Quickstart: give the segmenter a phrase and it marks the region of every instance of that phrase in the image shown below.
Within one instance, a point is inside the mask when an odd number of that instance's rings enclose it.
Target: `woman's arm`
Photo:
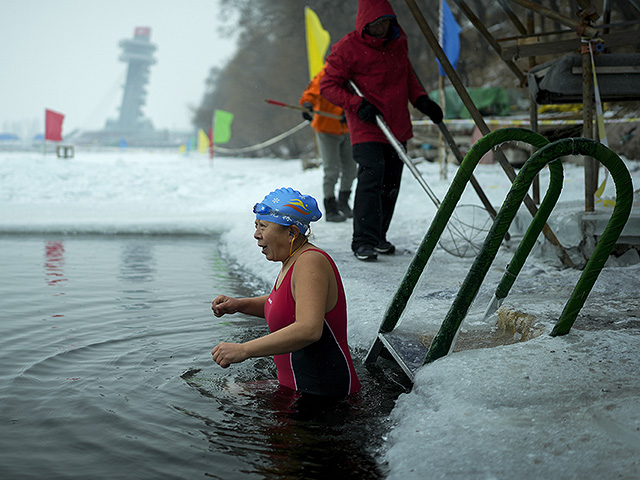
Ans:
[[[327,259],[321,254],[317,252],[310,252],[299,257],[294,267],[292,278],[292,289],[296,303],[296,322],[268,335],[241,344],[223,342],[216,346],[212,351],[213,360],[224,368],[233,363],[238,363],[250,358],[282,354],[297,351],[319,340],[322,334],[325,313],[333,308],[337,300],[337,293],[332,295],[331,281],[335,281],[333,270]]]
[[[212,311],[216,317],[220,317],[226,314],[232,314],[240,312],[245,314],[264,318],[264,306],[268,296],[241,298],[239,299],[222,295],[220,295],[212,301]]]

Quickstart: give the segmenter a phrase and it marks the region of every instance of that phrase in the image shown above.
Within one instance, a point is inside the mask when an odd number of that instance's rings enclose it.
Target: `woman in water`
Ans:
[[[329,255],[308,241],[309,224],[320,219],[322,215],[314,198],[289,188],[280,188],[267,195],[262,202],[255,205],[253,211],[256,215],[254,237],[267,260],[283,264],[270,295],[260,297],[236,298],[220,295],[212,301],[213,314],[218,317],[238,312],[265,318],[271,334],[243,343],[220,343],[212,351],[213,360],[224,368],[252,357],[274,356],[279,384],[303,394],[337,397],[343,397],[358,391],[361,386],[354,369],[347,342],[347,314],[345,293],[337,267]]]

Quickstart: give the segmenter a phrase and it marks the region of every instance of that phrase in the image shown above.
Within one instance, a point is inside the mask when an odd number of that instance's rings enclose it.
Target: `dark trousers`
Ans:
[[[386,240],[386,236],[393,214],[400,187],[403,163],[395,150],[390,144],[375,142],[369,142],[353,145],[353,156],[358,166],[357,183],[353,211],[354,215],[353,220],[354,231],[351,248],[354,252],[361,246],[365,245],[373,247]]]

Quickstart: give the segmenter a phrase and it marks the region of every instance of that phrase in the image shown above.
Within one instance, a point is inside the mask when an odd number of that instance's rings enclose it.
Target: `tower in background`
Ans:
[[[142,109],[146,102],[146,86],[149,80],[150,66],[157,62],[153,55],[157,47],[150,42],[151,29],[147,27],[136,27],[133,39],[120,40],[119,45],[122,49],[122,53],[119,57],[120,61],[128,63],[127,75],[120,110],[120,114],[118,120],[107,120],[105,129],[123,132],[146,131],[153,130],[152,122],[143,115]]]

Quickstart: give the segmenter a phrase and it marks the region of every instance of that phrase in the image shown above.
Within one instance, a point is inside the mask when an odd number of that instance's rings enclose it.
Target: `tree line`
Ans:
[[[238,40],[235,53],[226,64],[213,66],[206,80],[206,89],[199,106],[193,109],[193,125],[208,130],[215,108],[234,113],[231,141],[224,147],[239,148],[254,145],[271,138],[299,124],[302,120],[300,113],[293,110],[266,104],[264,99],[272,99],[296,105],[309,80],[305,35],[304,6],[316,12],[324,28],[329,32],[332,44],[354,29],[358,0],[220,0],[223,19],[227,18],[226,33],[233,32]],[[487,80],[486,69],[495,69],[493,78],[502,78],[510,86],[514,86],[515,80],[486,42],[459,11],[454,1],[450,0],[449,4],[462,29],[461,40],[461,53],[457,71],[466,87],[481,87]],[[404,1],[390,0],[399,22],[408,37],[410,58],[419,77],[427,90],[438,89],[438,68],[435,57]],[[466,0],[467,5],[495,32],[513,35],[514,31],[499,3],[480,0]],[[288,157],[298,157],[313,148],[313,138],[310,129],[304,129],[284,140],[255,154]],[[437,33],[439,0],[426,0],[417,2],[430,27]],[[524,20],[524,10],[513,4],[513,9]],[[556,7],[557,0],[541,2],[552,8]],[[579,8],[574,0],[570,0],[569,8]]]

